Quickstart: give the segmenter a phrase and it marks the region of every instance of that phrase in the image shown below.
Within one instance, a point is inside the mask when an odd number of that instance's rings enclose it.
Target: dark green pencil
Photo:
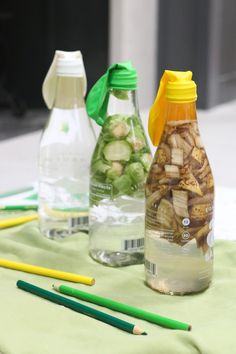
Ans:
[[[18,280],[16,284],[18,288],[26,291],[60,305],[62,305],[75,311],[91,317],[113,326],[130,333],[140,335],[140,334],[144,335],[148,334],[142,330],[137,326],[135,325],[95,309],[84,305],[76,301],[71,300],[59,295],[28,283],[21,280]]]

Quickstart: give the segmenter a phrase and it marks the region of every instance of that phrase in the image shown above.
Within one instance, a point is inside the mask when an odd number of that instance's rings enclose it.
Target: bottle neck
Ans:
[[[79,77],[75,77],[57,76],[57,80],[56,91],[54,106],[55,108],[68,109],[78,108],[85,107],[85,104],[83,96],[83,79]]]
[[[194,121],[197,119],[196,110],[196,103],[194,102],[180,103],[169,102],[167,103],[166,116],[166,120],[169,121],[183,120],[183,121],[187,120],[191,120]]]
[[[107,116],[110,116],[116,114],[132,116],[133,115],[139,115],[138,104],[137,100],[136,91],[134,90],[126,91],[128,90],[120,90],[110,89],[108,100],[107,112]]]

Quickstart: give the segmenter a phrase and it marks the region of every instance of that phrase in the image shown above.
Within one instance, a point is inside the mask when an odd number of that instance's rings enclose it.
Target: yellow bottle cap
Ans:
[[[191,80],[192,78],[192,72],[190,71],[183,72],[179,71],[175,71],[165,70],[165,71],[161,79],[157,95],[153,105],[151,108],[149,115],[148,129],[150,137],[152,141],[153,145],[157,146],[159,144],[165,124],[165,114],[167,102],[182,103],[192,102],[196,101],[197,97],[196,86],[195,82]]]
[[[169,81],[167,84],[166,93],[166,98],[168,102],[182,103],[193,102],[197,100],[197,98],[196,85],[194,81],[190,80],[191,81],[179,81],[173,82]]]

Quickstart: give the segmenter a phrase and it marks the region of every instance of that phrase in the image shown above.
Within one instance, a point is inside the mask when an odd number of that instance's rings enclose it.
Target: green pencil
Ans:
[[[17,210],[21,211],[26,210],[37,210],[38,208],[38,206],[36,205],[0,205],[0,210],[12,211]]]
[[[17,195],[22,193],[27,192],[32,190],[32,192],[34,188],[32,187],[25,187],[23,188],[22,188],[14,190],[1,194],[0,193],[0,198],[3,198],[12,196]]]
[[[79,302],[71,300],[67,298],[33,285],[33,284],[28,283],[21,280],[18,280],[16,284],[18,288],[26,291],[55,303],[62,305],[75,311],[91,317],[113,326],[130,333],[134,334],[143,335],[148,334],[135,325],[105,313],[79,303]]]
[[[120,312],[154,323],[167,328],[174,329],[189,331],[191,330],[191,325],[181,322],[149,312],[145,311],[141,309],[130,306],[126,304],[117,302],[113,300],[85,292],[68,286],[62,285],[56,286],[58,285],[53,285],[53,288],[63,294],[71,296],[106,307],[113,310]]]

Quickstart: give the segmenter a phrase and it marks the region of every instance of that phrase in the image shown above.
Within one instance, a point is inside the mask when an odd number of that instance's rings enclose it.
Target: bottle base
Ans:
[[[116,252],[112,251],[96,250],[90,250],[89,254],[94,260],[104,265],[112,267],[119,267],[138,264],[143,264],[144,262],[144,254],[139,252],[128,253],[126,252]]]
[[[84,217],[82,220],[78,218],[75,219],[77,220],[71,219],[48,219],[50,218],[46,219],[40,220],[39,226],[41,234],[44,236],[49,239],[54,240],[58,239],[56,240],[64,239],[76,233],[80,232],[84,232],[88,233],[88,217],[85,223]]]
[[[47,230],[41,230],[42,235],[49,239],[54,240],[64,239],[73,234],[77,232],[73,232],[69,230],[55,229],[51,229]]]
[[[146,280],[146,285],[148,286],[155,291],[165,295],[178,296],[188,295],[200,293],[204,291],[210,286],[211,282],[212,281],[210,281],[202,286],[200,287],[189,287],[185,288],[180,285],[179,290],[178,288],[177,290],[178,286],[174,289],[170,287],[164,282],[160,281],[159,284],[154,286],[152,281],[150,281]]]

